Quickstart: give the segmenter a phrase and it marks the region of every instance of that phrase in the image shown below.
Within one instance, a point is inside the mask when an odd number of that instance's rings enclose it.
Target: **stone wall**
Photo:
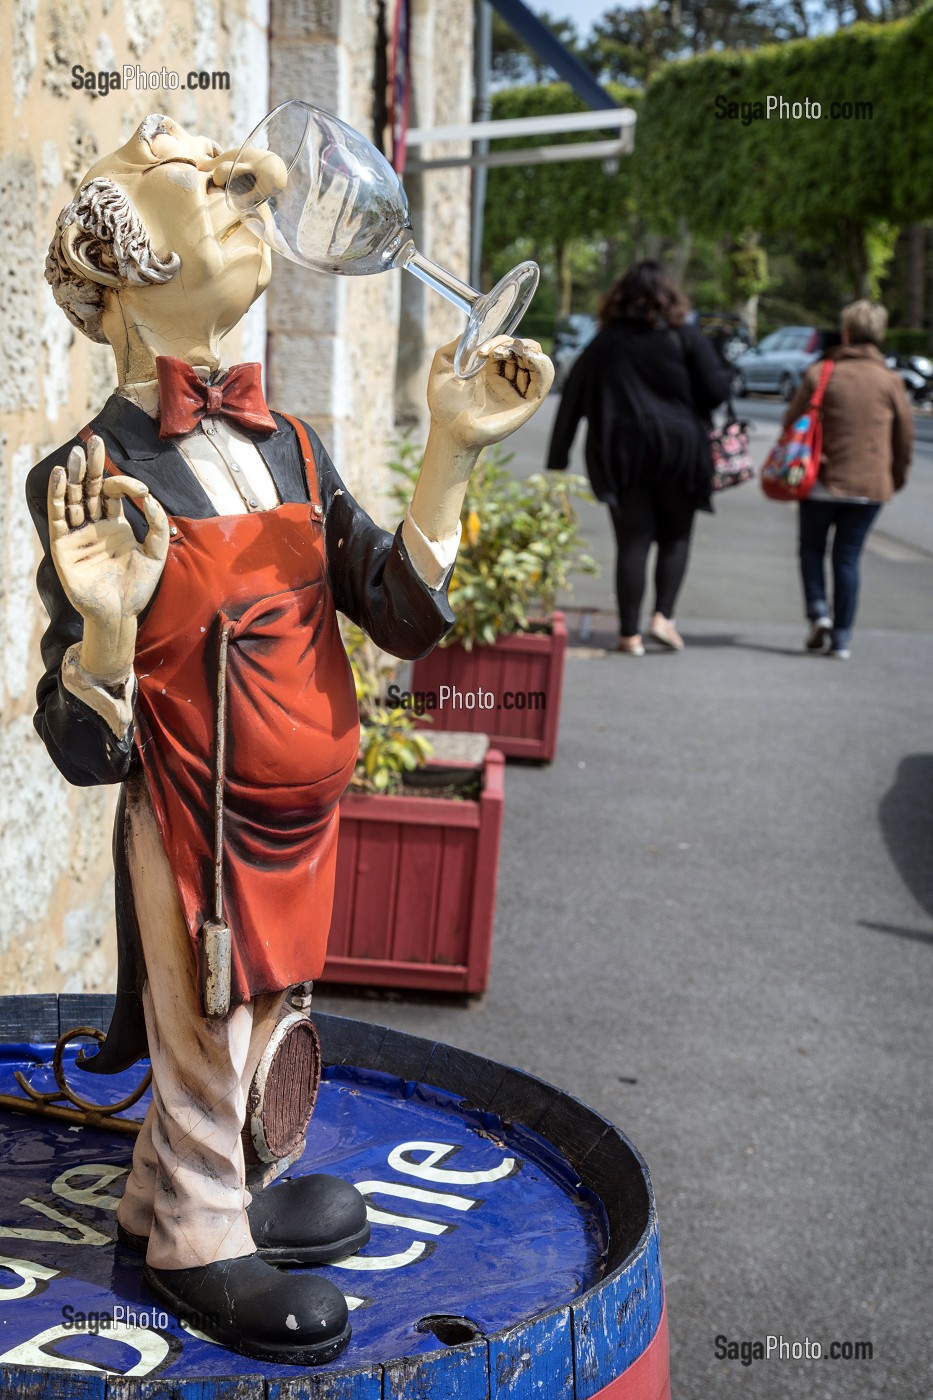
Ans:
[[[273,103],[298,95],[373,135],[373,84],[380,19],[379,0],[272,0],[271,16],[263,0],[9,0],[0,11],[0,51],[11,56],[10,80],[0,93],[0,309],[5,334],[0,342],[0,891],[0,992],[112,990],[115,966],[110,847],[115,791],[72,789],[60,778],[31,726],[45,613],[33,587],[39,547],[22,498],[29,468],[91,419],[115,383],[110,352],[75,332],[54,303],[42,273],[46,247],[58,212],[96,156],[122,144],[147,112],[162,111],[229,146],[237,144]],[[394,526],[398,512],[386,499],[386,462],[398,420],[425,430],[424,388],[433,349],[460,333],[464,318],[401,271],[370,278],[325,278],[277,259],[270,290],[228,345],[228,358],[264,359],[267,342],[269,402],[309,418],[322,434],[347,482],[383,523]],[[473,7],[462,0],[414,0],[412,8],[413,124],[429,125],[469,118]],[[436,172],[409,182],[420,250],[462,276],[468,265],[469,174]],[[146,73],[229,72],[229,90],[74,90],[72,68],[97,74],[136,64]]]
[[[433,350],[461,333],[463,315],[407,273],[395,270],[378,276],[340,278],[316,274],[289,263],[278,264],[268,295],[270,400],[309,419],[321,435],[349,487],[387,528],[397,524],[397,508],[387,501],[385,465],[399,424],[426,433],[425,387]],[[273,104],[297,96],[331,112],[372,138],[374,118],[373,85],[380,29],[379,0],[271,0],[271,93]],[[460,0],[412,0],[410,125],[430,126],[470,120],[473,6]],[[459,170],[433,172],[406,180],[419,250],[465,277],[469,261],[469,171]],[[391,28],[393,5],[386,4],[385,21]]]
[[[34,689],[40,668],[39,641],[47,619],[33,586],[39,547],[24,503],[23,484],[29,468],[96,414],[115,381],[108,347],[94,345],[69,325],[42,277],[45,253],[56,215],[96,156],[120,146],[148,112],[165,111],[190,129],[214,136],[227,146],[246,134],[268,107],[267,14],[265,0],[47,0],[8,0],[0,9],[0,52],[10,57],[0,99],[0,410],[0,989],[4,993],[35,990],[112,990],[115,964],[110,847],[115,792],[108,789],[73,790],[60,778],[33,729]],[[93,92],[72,87],[72,68],[77,65],[96,74],[136,64],[146,74],[173,72],[229,72],[229,90],[196,91],[125,88]],[[233,357],[261,358],[266,337],[261,309],[231,347]]]

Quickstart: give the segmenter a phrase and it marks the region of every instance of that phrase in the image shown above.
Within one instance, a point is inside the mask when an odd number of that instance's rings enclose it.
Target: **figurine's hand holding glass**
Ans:
[[[131,670],[136,638],[136,619],[152,598],[168,554],[169,530],[166,514],[144,484],[129,476],[104,477],[105,450],[102,440],[94,435],[89,439],[87,456],[81,447],[72,448],[66,467],[54,467],[49,481],[48,508],[51,555],[64,591],[85,624],[80,661],[87,671],[104,682],[121,680]],[[149,526],[145,539],[138,542],[124,514],[122,497],[129,496],[141,503]]]
[[[474,466],[482,449],[507,437],[529,419],[550,389],[554,368],[537,343],[500,336],[478,347],[479,372],[467,379],[457,374],[456,361],[459,342],[448,343],[435,354],[428,385],[428,403],[431,415],[431,425],[421,470],[410,504],[411,519],[431,541],[447,541],[457,530],[466,489]]]
[[[247,138],[231,168],[224,168],[226,201],[242,222],[277,252],[304,267],[344,275],[368,275],[402,267],[461,309],[468,321],[455,352],[455,372],[464,378],[481,372],[480,346],[494,336],[514,332],[538,284],[539,270],[535,262],[521,262],[483,295],[420,253],[415,246],[408,200],[399,176],[367,139],[332,115],[298,100],[289,100],[272,111]]]
[[[458,377],[454,367],[457,341],[443,347],[435,354],[428,385],[428,401],[433,427],[446,433],[460,449],[480,450],[504,439],[524,424],[534,413],[549,391],[554,377],[553,365],[536,341],[500,336],[485,343],[478,352],[481,363],[480,373],[468,379]]]

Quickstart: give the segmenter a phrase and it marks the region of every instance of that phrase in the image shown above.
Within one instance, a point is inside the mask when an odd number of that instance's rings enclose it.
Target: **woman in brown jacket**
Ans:
[[[825,652],[838,660],[847,660],[858,601],[860,556],[869,532],[883,504],[904,486],[913,448],[913,419],[901,378],[885,366],[880,347],[888,326],[885,307],[862,299],[844,308],[841,317],[842,346],[833,353],[834,367],[823,402],[823,451],[818,482],[799,507],[799,556],[807,616],[811,625],[805,645],[808,651]],[[785,426],[803,413],[817,385],[821,364],[808,368],[785,415]],[[830,529],[835,529],[832,548],[833,610],[828,608],[824,561]]]

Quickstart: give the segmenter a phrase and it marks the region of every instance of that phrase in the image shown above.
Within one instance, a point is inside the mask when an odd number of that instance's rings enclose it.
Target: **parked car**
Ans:
[[[554,388],[559,392],[563,389],[571,367],[583,349],[594,337],[598,329],[598,321],[596,317],[588,314],[572,314],[557,323],[554,334],[552,356],[555,372]]]
[[[750,391],[779,393],[786,402],[791,399],[805,371],[811,363],[821,358],[831,349],[840,343],[839,331],[803,326],[789,326],[774,331],[735,360],[732,390],[734,396],[741,397]]]
[[[744,353],[750,348],[751,338],[747,327],[741,317],[733,313],[719,312],[709,312],[698,310],[690,313],[688,320],[697,325],[704,335],[710,340],[727,367],[732,365]]]

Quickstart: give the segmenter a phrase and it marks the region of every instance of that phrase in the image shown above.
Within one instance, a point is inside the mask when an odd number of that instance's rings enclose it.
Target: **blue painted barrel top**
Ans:
[[[305,1400],[588,1400],[592,1397],[664,1397],[667,1383],[666,1335],[656,1213],[648,1171],[638,1152],[614,1126],[561,1090],[514,1069],[446,1045],[345,1018],[314,1013],[326,1066],[303,1157],[288,1172],[330,1171],[353,1181],[368,1199],[373,1238],[359,1254],[321,1270],[349,1299],[353,1331],[350,1346],[334,1363],[312,1370],[257,1361],[218,1346],[179,1322],[144,1289],[141,1256],[115,1243],[115,1210],[136,1141],[129,1135],[0,1109],[0,1395],[3,1400],[75,1397],[87,1400]],[[18,1093],[16,1069],[38,1090],[52,1089],[51,1048],[60,1033],[76,1025],[107,1025],[110,998],[82,996],[0,998],[0,1094]],[[93,1097],[121,1100],[142,1076],[143,1064],[123,1075],[93,1080]],[[69,1082],[81,1091],[82,1078],[71,1045],[66,1052]],[[142,1119],[149,1095],[125,1113]]]

